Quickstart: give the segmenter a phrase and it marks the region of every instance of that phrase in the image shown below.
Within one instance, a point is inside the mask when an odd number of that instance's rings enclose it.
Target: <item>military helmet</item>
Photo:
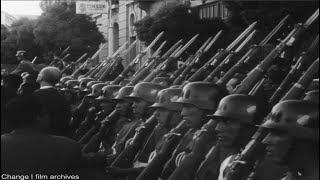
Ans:
[[[224,89],[214,84],[207,83],[203,82],[192,82],[187,84],[183,87],[182,94],[178,100],[175,102],[185,104],[190,104],[195,106],[201,109],[208,110],[215,110],[221,98],[227,95],[227,90]]]
[[[162,88],[163,90],[163,86],[149,82],[141,82],[134,86],[132,93],[128,96],[125,97],[130,100],[135,99],[141,99],[151,103],[155,102],[155,99],[158,93]]]
[[[93,81],[95,80],[87,82],[86,87],[87,88],[83,91],[89,90],[90,91],[92,89],[93,85],[97,84],[98,83],[104,83],[101,81]]]
[[[306,93],[306,95],[303,100],[306,100],[316,102],[318,103],[319,101],[319,90],[312,90],[314,91],[310,91]]]
[[[257,98],[257,97],[246,95],[239,94],[235,94],[233,95],[229,95],[223,98],[220,102],[216,111],[212,116],[215,117],[221,117],[226,118],[240,122],[240,123],[256,125],[260,124],[265,114],[265,109],[267,109],[267,102],[263,102],[263,100]]]
[[[101,95],[102,93],[102,88],[107,85],[104,83],[96,83],[98,84],[94,84],[92,87],[92,89],[91,93],[86,96],[89,97],[95,97],[95,98]]]
[[[164,88],[168,88],[169,86],[169,77],[158,77],[154,78],[151,82],[155,84],[158,84],[164,87]]]
[[[73,78],[69,76],[64,76],[66,77],[62,77],[60,81],[60,85],[61,83],[62,85],[66,83],[67,81],[72,80],[73,80]]]
[[[79,82],[76,80],[69,80],[65,83],[66,87],[61,89],[63,91],[72,91],[77,89],[73,88],[79,85]]]
[[[22,56],[27,52],[23,50],[22,50],[18,50],[16,54],[16,56]]]
[[[111,99],[118,95],[119,91],[119,89],[122,87],[119,85],[107,85],[103,87],[102,90],[102,95],[101,95],[97,98],[95,99],[99,100],[102,100],[111,101]]]
[[[125,86],[121,88],[120,88],[119,92],[112,100],[116,101],[121,100],[127,100],[126,97],[130,95],[134,87],[135,86]]]
[[[88,82],[95,80],[92,78],[87,77],[85,78],[81,78],[77,81],[79,81],[79,87],[76,87],[80,89],[85,89]]]
[[[287,100],[279,103],[274,106],[272,110],[270,115],[267,117],[267,121],[261,126],[268,129],[272,129],[285,132],[291,136],[300,139],[306,139],[314,141],[319,141],[319,104],[314,102],[302,100]]]
[[[167,88],[158,92],[155,103],[149,107],[158,108],[165,108],[169,110],[176,111],[181,111],[182,109],[182,105],[178,103],[174,103],[180,96],[182,89],[176,88]]]

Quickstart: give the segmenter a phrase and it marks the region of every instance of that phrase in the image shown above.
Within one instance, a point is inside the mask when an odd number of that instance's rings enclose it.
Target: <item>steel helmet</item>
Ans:
[[[86,77],[88,78],[83,78],[79,79],[79,88],[85,88],[88,82],[95,80],[92,78],[90,78]]]
[[[116,101],[120,100],[124,100],[126,101],[127,99],[125,97],[129,96],[131,93],[134,87],[135,86],[127,86],[120,88],[119,92],[112,100]]]
[[[306,139],[314,141],[319,141],[319,104],[314,102],[302,100],[286,100],[288,101],[283,101],[279,103],[274,106],[270,115],[267,121],[261,126],[268,129],[273,129],[286,132],[291,136],[300,139]]]
[[[169,77],[158,77],[154,78],[151,82],[155,84],[158,84],[164,87],[164,88],[168,88],[169,86]]]
[[[193,105],[201,109],[208,110],[215,110],[219,102],[222,98],[228,94],[227,90],[220,87],[220,86],[213,84],[202,82],[192,82],[185,85],[182,91],[182,95],[180,97],[176,102],[178,103],[189,104]]]
[[[87,81],[86,88],[85,87],[84,91],[88,91],[92,90],[92,86],[98,83],[104,83],[101,81],[89,81],[88,83]]]
[[[101,95],[97,98],[95,99],[99,100],[102,100],[111,101],[111,99],[118,95],[119,91],[119,89],[122,87],[119,85],[107,85],[103,87],[102,90],[102,95]]]
[[[178,103],[174,103],[180,96],[182,89],[176,88],[167,88],[158,92],[155,103],[149,107],[158,108],[165,108],[169,110],[176,111],[181,111],[182,109],[182,105]]]
[[[262,120],[264,117],[267,107],[267,103],[260,99],[256,97],[247,95],[237,94],[233,94],[235,95],[229,95],[223,98],[220,102],[216,111],[213,116],[214,117],[219,116],[217,117],[222,117],[237,121],[241,123],[248,124],[256,125],[260,125]]]
[[[154,103],[157,95],[160,90],[163,89],[163,86],[149,82],[141,82],[134,86],[132,93],[128,96],[125,97],[130,100],[135,99],[141,99],[151,103]]]
[[[62,77],[60,80],[60,84],[64,85],[62,84],[65,84],[68,80],[72,80],[75,79],[69,76],[64,76],[66,77]]]
[[[22,50],[18,50],[16,54],[16,56],[22,56],[27,52],[23,50]]]
[[[314,91],[310,91],[306,93],[306,95],[303,100],[313,101],[314,102],[318,103],[319,101],[319,90],[312,90]]]
[[[92,87],[92,90],[90,94],[87,95],[87,97],[95,97],[95,98],[101,95],[102,95],[102,88],[107,85],[104,83],[96,83],[98,84],[94,84]]]
[[[79,82],[76,80],[69,80],[65,83],[66,87],[61,89],[61,91],[72,91],[77,89],[73,88],[79,85]]]

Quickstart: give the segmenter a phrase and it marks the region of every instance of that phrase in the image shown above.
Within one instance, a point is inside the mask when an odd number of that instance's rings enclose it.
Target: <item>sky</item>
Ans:
[[[2,10],[12,15],[41,15],[42,11],[39,5],[40,1],[41,0],[21,0],[23,1],[15,0],[1,0],[1,10]]]

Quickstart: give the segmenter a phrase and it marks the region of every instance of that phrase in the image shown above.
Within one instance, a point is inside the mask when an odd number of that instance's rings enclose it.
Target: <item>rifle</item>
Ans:
[[[79,63],[80,63],[80,61],[88,54],[86,53],[84,54],[75,62],[73,62],[62,70],[61,73],[63,74],[65,71]]]
[[[288,46],[292,46],[296,41],[302,34],[316,19],[319,15],[319,9],[302,25],[303,24],[298,24],[281,43],[277,45],[277,47],[271,51],[269,55],[255,68],[251,71],[248,75],[234,91],[234,93],[239,94],[247,94],[250,90],[248,87],[252,86],[252,84],[256,84],[263,75],[272,64],[274,62],[275,58],[279,56]]]
[[[157,41],[161,38],[164,33],[165,32],[161,32],[153,41],[144,51],[140,52],[134,60],[129,64],[115,80],[111,82],[112,85],[116,85],[120,83],[124,78],[129,71],[133,68],[135,64],[137,64],[146,53],[148,50],[152,48]]]
[[[60,54],[59,58],[61,59],[66,52],[67,54],[67,52],[70,48],[70,46],[69,46]],[[54,66],[55,63],[57,63],[53,60],[49,65],[50,66]],[[61,61],[60,59],[59,61]]]
[[[154,158],[142,172],[138,177],[137,180],[157,180],[160,176],[164,165],[170,157],[170,156],[175,149],[175,148],[179,143],[181,139],[188,130],[189,128],[186,123],[185,120],[182,120],[177,127],[176,127],[169,132],[165,142],[164,144],[158,153]]]
[[[208,45],[206,44],[210,41],[211,37],[201,46],[199,50],[186,61],[170,78],[171,81],[173,81],[172,85],[177,85],[181,84],[184,78],[187,74],[192,68],[197,61],[198,60],[200,59],[202,55],[210,49],[213,44],[220,36],[222,32],[222,30],[221,29],[211,41]]]
[[[157,119],[156,119],[155,115],[150,116],[147,121],[138,128],[137,127],[136,132],[131,143],[128,145],[126,147],[113,162],[110,167],[114,167],[127,168],[132,167],[132,164],[134,159],[136,155],[143,146],[144,139],[149,137],[153,130],[157,124]]]
[[[36,57],[32,60],[32,64],[34,64],[37,59],[37,56],[34,56]]]
[[[251,172],[248,171],[248,169],[253,169],[255,165],[257,159],[259,159],[263,156],[263,152],[265,151],[262,141],[269,132],[265,129],[259,126],[259,128],[245,148],[241,153],[237,155],[234,161],[232,162],[231,167],[227,173],[226,171],[225,180],[238,180],[242,178],[246,178]],[[299,99],[302,97],[304,92],[308,86],[312,81],[313,77],[318,73],[319,69],[319,58],[313,62],[313,63],[297,82],[284,96],[280,101]],[[267,117],[271,116],[269,114]]]
[[[290,71],[288,74],[277,89],[275,93],[272,96],[269,101],[269,103],[273,105],[280,100],[281,97],[286,89],[290,84],[292,81],[294,76],[301,67],[301,65],[306,61],[313,57],[312,51],[313,53],[315,49],[319,42],[319,35],[318,35],[306,52],[301,53],[301,54],[299,58],[294,66]]]
[[[110,56],[106,58],[103,62],[98,65],[96,69],[87,77],[92,77],[96,78],[98,74],[102,73],[102,72],[104,69],[104,67],[108,67],[113,62],[111,62],[119,53],[121,51],[124,49],[128,42],[124,43],[121,47],[120,46],[116,52],[115,52]]]
[[[158,74],[161,70],[165,70],[168,64],[169,64],[181,55],[195,40],[199,35],[198,33],[197,35],[190,39],[188,43],[187,43],[180,49],[176,53],[172,53],[169,58],[165,59],[167,60],[165,61],[150,73],[143,81],[146,82],[151,82]]]
[[[181,87],[182,87],[189,82],[193,82],[197,80],[209,67],[210,65],[214,66],[216,64],[221,62],[236,45],[254,28],[257,23],[258,22],[254,22],[235,39],[226,49],[222,49],[220,50],[208,61],[191,76]]]
[[[250,49],[249,50],[224,76],[219,79],[216,83],[217,84],[221,86],[225,86],[230,79],[234,76],[243,65],[243,64],[252,60],[253,58],[266,43],[278,32],[288,19],[289,17],[289,15],[287,15],[287,16],[283,18],[275,28],[258,44],[260,45],[252,45]]]
[[[67,52],[70,48],[70,46],[68,46],[61,54],[59,57],[61,58],[63,55],[67,53]]]
[[[230,52],[230,54],[222,61],[221,62],[210,74],[207,78],[205,78],[204,82],[212,82],[215,77],[220,73],[224,65],[224,64],[228,63],[233,64],[231,63],[235,60],[234,55],[238,54],[242,49],[255,34],[256,32],[256,30],[254,30],[239,46],[235,51]]]
[[[157,58],[161,52],[161,50],[166,43],[166,42],[165,40],[153,54],[152,56],[148,57],[146,61],[143,64],[132,76],[133,77],[134,77],[139,74],[142,70],[148,66],[150,66],[148,65],[156,59],[154,58]]]
[[[160,59],[158,58],[157,57],[162,47],[165,45],[166,41],[164,41],[158,49],[153,55],[152,57],[148,58],[148,59],[142,67],[138,74],[135,77],[133,74],[133,77],[131,81],[126,85],[131,86],[133,86],[137,84],[140,80],[145,78],[146,74],[150,71],[155,64],[159,64],[160,63]],[[147,62],[150,61],[152,62]]]
[[[89,63],[89,62],[97,57],[106,44],[103,44],[95,53],[91,58],[89,58],[81,65],[71,74],[72,77],[76,77],[74,76],[79,73],[81,70],[82,69],[84,69]]]
[[[113,73],[115,69],[121,62],[124,58],[130,51],[134,46],[136,43],[136,41],[134,41],[129,47],[129,48],[125,50],[122,54],[114,58],[114,60],[111,65],[104,70],[103,74],[99,77],[98,81],[106,81],[106,79],[108,75]]]
[[[199,167],[201,163],[205,159],[203,166],[207,162],[218,161],[214,159],[216,158],[219,147],[218,142],[213,148],[211,152],[210,150],[210,154],[207,158],[206,156],[212,146],[210,142],[215,142],[216,139],[215,134],[215,130],[217,123],[216,119],[212,119],[202,127],[195,139],[195,143],[193,147],[192,152],[185,156],[183,160],[172,174],[169,179],[172,180],[184,179],[185,180],[191,179],[195,179],[196,175],[201,167]],[[282,20],[262,42],[258,46],[254,46],[239,60],[237,64],[243,63],[247,58],[248,60],[249,55],[253,55],[258,52],[257,47],[263,46],[280,28],[284,23],[287,20],[288,16]],[[231,68],[222,79],[224,78],[226,80],[220,82],[221,85],[225,85],[229,80],[229,76],[231,79],[237,70],[236,68]],[[251,93],[255,93],[259,86],[254,84],[250,86],[253,87]],[[216,172],[219,173],[218,169]],[[239,48],[242,46],[240,44]],[[216,167],[219,169],[219,166]],[[196,168],[198,171],[195,171]],[[214,178],[216,177],[211,177]]]
[[[82,149],[82,153],[98,152],[96,151],[98,151],[100,142],[101,142],[106,135],[108,135],[111,129],[114,125],[118,119],[119,115],[119,111],[115,110],[114,111],[110,113],[110,115],[100,122],[101,124],[101,125],[98,132],[93,136],[91,138]]]
[[[78,144],[86,144],[92,137],[94,135],[97,133],[100,127],[100,123],[106,116],[107,115],[103,112],[102,111],[98,112],[95,116],[94,120],[89,130],[84,134],[78,142],[80,143]]]

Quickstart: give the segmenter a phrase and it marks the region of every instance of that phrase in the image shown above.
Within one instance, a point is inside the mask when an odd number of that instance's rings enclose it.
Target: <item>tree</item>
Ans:
[[[69,3],[71,4],[63,3],[58,3],[47,9],[45,9],[44,13],[40,16],[33,32],[35,36],[35,40],[37,44],[41,46],[44,50],[45,54],[44,54],[46,61],[51,61],[51,57],[54,51],[60,50],[60,51],[64,49],[68,46],[70,46],[70,58],[67,60],[74,60],[79,57],[84,53],[87,52],[92,54],[98,47],[100,43],[104,42],[104,37],[98,30],[96,23],[90,16],[76,14],[75,3]],[[95,48],[88,48],[93,47]]]
[[[194,35],[199,34],[198,39],[188,48],[186,53],[183,53],[186,55],[194,52],[211,36],[215,36],[218,31],[223,30],[227,34],[228,30],[224,22],[220,18],[210,19],[200,19],[198,14],[192,13],[189,5],[173,4],[169,4],[162,7],[157,13],[152,16],[148,16],[139,21],[135,23],[135,26],[138,38],[146,43],[146,45],[150,44],[155,37],[161,32],[164,31],[165,33],[163,38],[154,46],[153,50],[155,49],[165,40],[167,41],[166,45],[162,53],[168,49],[175,43],[179,40],[182,39],[184,43],[188,42]],[[216,47],[221,47],[224,42],[221,37],[220,40],[216,43]],[[214,47],[210,50],[216,50]]]

